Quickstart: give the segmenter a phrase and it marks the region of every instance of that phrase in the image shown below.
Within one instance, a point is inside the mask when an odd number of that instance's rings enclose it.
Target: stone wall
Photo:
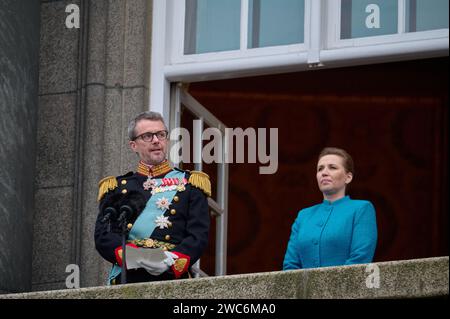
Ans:
[[[0,4],[0,181],[0,293],[11,292],[29,291],[31,287],[32,233],[32,223],[34,211],[34,186],[36,147],[36,132],[38,109],[38,80],[40,8],[38,1],[18,0],[2,0]]]
[[[288,271],[283,271],[191,279],[172,281],[121,285],[109,287],[102,287],[21,294],[2,295],[0,298],[62,298],[79,299],[144,298],[153,299],[166,298],[183,300],[188,299],[299,299],[344,298],[423,298],[448,297],[449,289],[449,256],[433,258],[375,263],[369,264],[333,267]],[[379,274],[379,281],[373,279],[375,274]]]
[[[35,196],[36,212],[34,219],[32,290],[65,289],[66,265],[75,264],[80,267],[82,287],[94,286],[103,284],[109,267],[99,256],[94,247],[93,230],[97,213],[97,185],[99,180],[108,175],[119,175],[133,169],[136,162],[135,156],[127,147],[126,127],[134,114],[148,109],[148,52],[150,37],[147,27],[151,20],[151,0],[41,0],[41,32],[39,86],[39,108],[36,192]],[[69,4],[78,5],[80,12],[80,28],[67,28],[65,21],[68,14],[64,11]]]

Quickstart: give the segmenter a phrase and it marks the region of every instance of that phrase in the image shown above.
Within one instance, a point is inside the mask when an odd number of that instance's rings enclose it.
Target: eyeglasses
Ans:
[[[143,138],[141,139],[145,142],[152,142],[155,135],[158,139],[159,140],[163,140],[167,139],[168,135],[168,132],[164,130],[153,133],[151,132],[146,132],[134,138],[133,141],[137,140],[139,138]]]

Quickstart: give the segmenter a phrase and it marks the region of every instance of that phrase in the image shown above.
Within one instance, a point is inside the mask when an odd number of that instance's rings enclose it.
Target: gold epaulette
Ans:
[[[199,171],[190,171],[189,183],[190,183],[194,186],[202,190],[207,196],[211,196],[211,185],[209,177],[206,173]]]
[[[113,190],[118,187],[118,183],[116,177],[112,176],[109,176],[104,178],[99,182],[99,186],[98,201],[100,201],[104,195],[106,193],[111,190]]]

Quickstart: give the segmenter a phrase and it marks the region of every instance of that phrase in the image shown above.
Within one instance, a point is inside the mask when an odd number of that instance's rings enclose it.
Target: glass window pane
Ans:
[[[345,39],[394,34],[398,33],[398,1],[390,0],[342,0],[341,9],[341,39]]]
[[[413,32],[449,28],[449,0],[408,0],[406,3],[407,7],[406,32]]]
[[[304,0],[249,0],[248,48],[253,48],[300,43],[304,43],[304,21],[305,9]]]
[[[240,49],[240,22],[241,0],[186,0],[185,35],[185,41],[184,54],[191,54],[233,50]]]

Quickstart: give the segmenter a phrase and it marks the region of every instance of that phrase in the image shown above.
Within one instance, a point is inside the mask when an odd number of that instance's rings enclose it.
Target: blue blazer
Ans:
[[[348,195],[333,202],[325,200],[320,204],[301,210],[298,215],[293,225],[283,264],[283,270],[344,265],[366,263],[370,263],[374,255],[377,239],[377,230],[375,210],[371,202],[362,200],[352,200]]]

